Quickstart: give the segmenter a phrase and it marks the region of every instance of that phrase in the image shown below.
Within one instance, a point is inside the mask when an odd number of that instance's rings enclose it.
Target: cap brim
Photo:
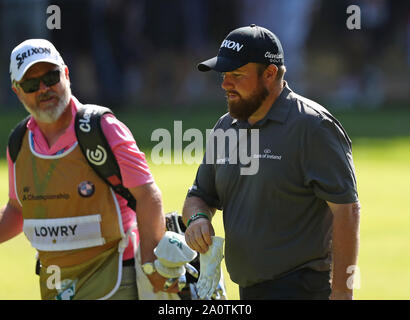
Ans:
[[[25,66],[14,80],[18,82],[19,81],[23,78],[28,69],[35,64],[42,62],[45,62],[59,66],[63,64],[61,62],[60,64],[54,59],[49,59],[45,58],[43,59],[35,60],[29,63]],[[18,78],[20,79],[17,79]]]
[[[241,61],[237,60],[233,60],[229,58],[221,56],[217,56],[202,62],[197,65],[198,70],[204,72],[208,71],[213,70],[220,72],[227,72],[232,71],[246,64],[246,62]]]

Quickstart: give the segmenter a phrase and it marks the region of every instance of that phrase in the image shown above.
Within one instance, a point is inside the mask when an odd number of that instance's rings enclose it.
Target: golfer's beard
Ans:
[[[228,110],[231,116],[236,119],[244,121],[248,119],[262,104],[263,102],[269,94],[268,90],[261,84],[260,88],[255,91],[249,98],[245,99],[239,96],[239,101],[232,101],[228,100]]]
[[[53,93],[49,92],[38,98],[40,99],[53,96],[58,98],[58,102],[56,106],[52,108],[48,108],[44,110],[34,109],[25,104],[24,105],[27,111],[33,116],[36,121],[46,123],[53,123],[57,121],[63,113],[68,105],[70,101],[71,97],[71,90],[69,86],[61,96],[57,96]]]

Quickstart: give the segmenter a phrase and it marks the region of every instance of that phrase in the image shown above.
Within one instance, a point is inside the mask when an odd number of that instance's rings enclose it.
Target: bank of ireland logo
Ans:
[[[84,181],[80,183],[78,187],[78,191],[81,197],[89,197],[94,194],[95,190],[95,188],[94,184],[89,181]]]
[[[105,149],[100,145],[99,144],[95,150],[86,149],[86,156],[89,161],[93,164],[99,166],[103,165],[106,162],[107,158],[107,153]]]

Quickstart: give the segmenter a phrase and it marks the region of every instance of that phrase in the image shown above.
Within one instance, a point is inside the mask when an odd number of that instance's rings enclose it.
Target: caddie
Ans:
[[[231,280],[239,284],[240,299],[353,299],[353,291],[350,283],[357,265],[359,241],[359,202],[350,139],[340,123],[322,106],[294,92],[284,79],[286,68],[283,48],[277,36],[269,30],[255,24],[232,30],[223,41],[216,56],[199,64],[197,69],[204,71],[214,70],[223,74],[222,88],[225,92],[229,112],[218,120],[209,139],[217,144],[209,143],[203,161],[198,169],[193,186],[189,189],[183,211],[184,222],[188,225],[185,235],[187,244],[205,256],[215,245],[212,218],[217,209],[222,210],[225,234],[225,261]],[[221,262],[221,254],[217,253],[209,261]],[[227,134],[221,143],[212,137],[221,136],[221,132]],[[249,155],[249,162],[239,161],[240,155]]]
[[[141,264],[153,292],[178,293],[178,280],[163,288],[167,278],[160,275],[153,267],[156,257],[153,251],[165,234],[165,219],[163,214],[161,193],[151,174],[143,153],[139,150],[130,130],[112,114],[105,114],[101,120],[101,128],[118,163],[124,185],[136,199],[136,212],[127,206],[127,202],[103,181],[89,165],[79,147],[74,128],[74,119],[78,110],[85,107],[71,94],[69,71],[62,58],[52,43],[43,39],[29,39],[17,45],[11,53],[10,70],[12,89],[31,116],[16,159],[12,162],[8,148],[7,153],[9,169],[9,202],[0,210],[0,242],[7,241],[23,231],[35,249],[41,262],[40,287],[42,299],[138,299],[134,254],[138,246]],[[105,148],[90,151],[90,159],[98,164],[104,162]],[[51,266],[60,270],[61,280],[47,281],[50,274],[46,270]],[[137,222],[138,228],[132,227]],[[134,241],[129,238],[132,233]]]

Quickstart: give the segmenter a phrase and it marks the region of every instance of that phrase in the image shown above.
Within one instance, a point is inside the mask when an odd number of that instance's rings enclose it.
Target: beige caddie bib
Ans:
[[[24,224],[23,229],[32,246],[37,249],[42,266],[40,274],[40,288],[43,299],[102,299],[110,297],[118,288],[121,278],[123,245],[121,241],[125,236],[122,228],[121,213],[114,192],[102,181],[88,164],[77,144],[61,154],[53,156],[40,155],[33,150],[30,143],[31,134],[27,129],[19,154],[15,163],[15,186],[18,199],[23,209]]]

